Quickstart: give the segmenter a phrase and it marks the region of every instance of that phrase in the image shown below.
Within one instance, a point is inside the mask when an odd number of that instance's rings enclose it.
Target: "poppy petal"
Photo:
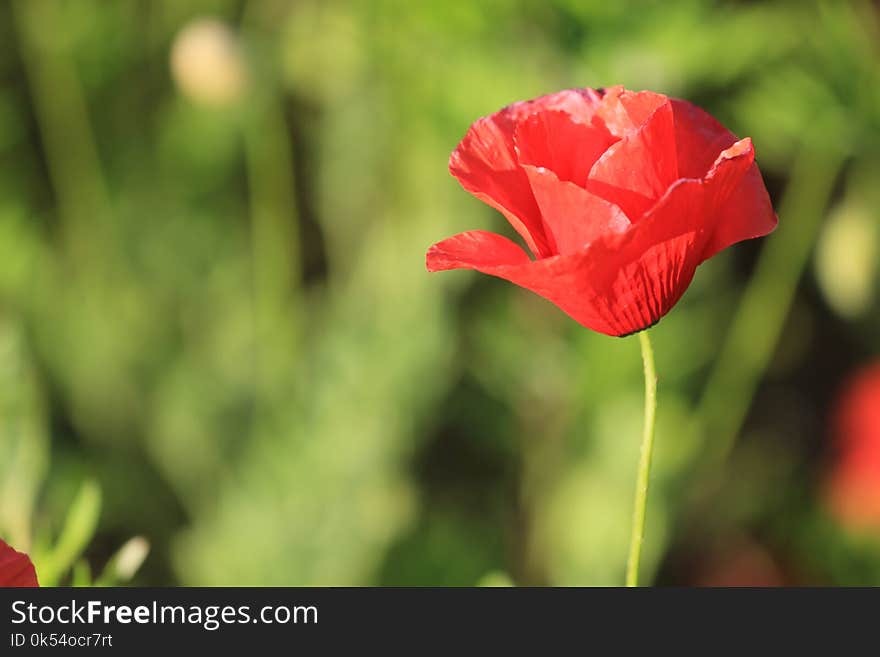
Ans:
[[[482,118],[475,122],[450,157],[449,164],[450,173],[457,178],[464,189],[502,213],[536,256],[541,257],[551,254],[551,249],[545,236],[541,216],[525,174],[517,163],[513,145],[514,109],[506,108],[491,116]]]
[[[605,127],[576,121],[570,114],[560,111],[545,111],[533,115],[518,124],[514,133],[514,142],[519,164],[548,169],[560,180],[584,187],[590,170],[599,158],[618,138],[612,136]]]
[[[554,252],[545,233],[540,213],[523,171],[518,165],[514,145],[514,132],[518,123],[542,112],[558,112],[571,117],[572,121],[586,124],[592,121],[602,96],[592,89],[568,89],[532,100],[514,103],[491,115],[476,121],[450,156],[449,169],[467,191],[502,213],[537,257],[546,257]]]
[[[736,242],[765,235],[773,231],[778,221],[757,165],[752,162],[734,189],[729,191],[727,197],[731,200],[715,207],[711,215],[714,219],[714,231],[702,259],[707,259]],[[754,158],[751,140],[736,141],[736,137],[705,111],[685,101],[674,99],[672,103],[675,118],[676,144],[680,176],[688,178],[703,178],[717,163],[718,158],[729,158],[737,144],[742,151],[750,151],[749,157]]]
[[[679,177],[675,152],[675,135],[672,109],[668,100],[658,106],[642,126],[610,147],[593,166],[586,185],[587,190],[620,207],[633,222],[638,221]]]
[[[485,267],[526,264],[531,262],[527,254],[520,247],[510,240],[500,235],[486,231],[476,230],[461,233],[431,246],[426,255],[426,266],[428,271],[432,272],[462,268],[480,270]]]
[[[729,193],[729,200],[717,209],[714,231],[703,255],[704,261],[720,251],[738,242],[766,235],[775,230],[778,220],[757,165],[752,163],[743,175],[735,189]]]
[[[605,311],[615,332],[611,335],[624,336],[653,326],[673,307],[685,292],[693,277],[698,262],[693,253],[700,236],[694,231],[688,231],[662,241],[656,242],[636,236],[639,231],[637,223],[629,232],[635,235],[629,240],[629,248],[625,245],[608,249],[603,258],[605,265],[617,269],[611,275],[595,279],[595,284],[602,292],[601,299],[605,305]]]
[[[630,226],[630,221],[620,208],[572,183],[560,181],[552,171],[545,168],[526,165],[524,168],[544,219],[547,232],[552,234],[557,254],[568,254],[581,250],[604,234],[624,232]]]
[[[692,280],[696,268],[705,258],[707,244],[711,244],[713,233],[703,228],[703,218],[723,207],[753,164],[753,151],[751,141],[747,139],[739,142],[719,156],[710,173],[703,180],[683,179],[675,183],[643,219],[618,238],[599,241],[593,256],[604,265],[602,269],[592,275],[592,287],[603,292],[601,296],[614,302],[608,306],[615,321],[608,322],[618,330],[629,328],[624,334],[650,326],[668,312],[679,300]]]
[[[674,118],[676,150],[679,176],[683,178],[703,178],[709,171],[719,154],[731,146],[737,141],[736,137],[709,114],[700,108],[684,100],[670,99]]]
[[[589,261],[584,252],[563,256],[555,256],[535,261],[511,258],[511,262],[503,262],[493,250],[488,258],[481,248],[499,246],[503,249],[502,241],[508,241],[500,236],[489,234],[471,235],[482,231],[473,231],[449,239],[431,247],[428,253],[428,267],[430,271],[458,268],[472,269],[507,280],[531,291],[551,301],[576,320],[594,330],[613,335],[616,331],[600,314],[593,312],[590,302],[596,295],[590,286],[588,276],[582,275],[589,266]],[[512,251],[506,255],[515,256]]]
[[[664,105],[668,104],[669,99],[664,95],[648,91],[635,92],[627,90],[621,86],[615,86],[606,90],[601,102],[595,111],[596,118],[603,123],[610,133],[618,137],[624,137],[644,126],[656,111]]]
[[[0,539],[0,587],[37,587],[38,583],[35,570],[28,556],[15,550]]]
[[[671,305],[663,307],[666,298],[658,283],[651,278],[654,270],[663,269],[666,261],[683,259],[692,244],[685,239],[658,245],[632,258],[620,248],[619,241],[628,239],[628,235],[617,235],[600,240],[579,252],[532,261],[528,260],[524,252],[506,238],[481,231],[472,231],[454,237],[433,246],[428,253],[428,267],[430,271],[459,268],[472,269],[507,280],[549,300],[579,323],[595,331],[613,336],[626,335],[652,325]],[[657,298],[653,303],[645,300],[649,298]]]
[[[603,122],[594,120],[598,109],[603,101],[603,94],[589,88],[579,88],[577,89],[567,89],[530,100],[517,102],[506,108],[517,122],[523,121],[535,114],[542,112],[559,112],[569,115],[574,122],[586,124],[595,123],[601,126]]]
[[[702,179],[682,179],[676,182],[639,224],[639,233],[654,242],[670,239],[687,232],[696,231],[700,238],[695,244],[697,264],[717,252],[719,245],[730,239],[737,241],[762,235],[769,231],[759,232],[765,225],[753,225],[751,217],[740,217],[740,189],[748,180],[748,174],[754,165],[754,150],[750,139],[746,138],[738,142],[720,154],[706,177]],[[721,227],[718,223],[706,224],[705,217],[721,217],[733,219],[729,225]]]

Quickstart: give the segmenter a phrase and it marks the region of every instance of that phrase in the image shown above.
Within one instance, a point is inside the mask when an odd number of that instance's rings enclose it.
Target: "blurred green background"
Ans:
[[[828,415],[835,393],[852,368],[880,353],[877,289],[880,246],[880,10],[877,3],[552,0],[506,1],[276,0],[11,0],[0,3],[0,535],[33,554],[43,583],[129,582],[146,585],[326,585],[621,584],[623,577],[641,421],[642,385],[638,341],[592,334],[541,299],[497,280],[468,273],[426,274],[423,255],[430,244],[466,228],[510,232],[501,216],[463,191],[446,170],[447,156],[473,120],[513,101],[573,86],[627,85],[689,99],[707,109],[740,136],[751,136],[781,223],[772,237],[737,246],[702,266],[684,300],[652,331],[660,376],[658,433],[644,572],[657,583],[880,584],[880,539],[847,530],[826,513],[821,490],[828,466]]]

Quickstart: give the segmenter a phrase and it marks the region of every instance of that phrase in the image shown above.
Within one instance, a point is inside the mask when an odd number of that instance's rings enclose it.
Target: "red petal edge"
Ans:
[[[517,102],[475,122],[450,156],[449,170],[457,178],[464,189],[502,213],[538,258],[553,254],[552,236],[546,235],[542,218],[524,172],[519,166],[514,148],[514,131],[517,124],[533,115],[547,111],[565,113],[578,123],[590,123],[602,96],[591,89],[573,89],[559,92],[528,101]]]
[[[652,111],[642,124],[607,149],[595,163],[590,171],[586,185],[588,191],[620,207],[632,222],[638,222],[643,214],[653,206],[679,177],[676,154],[675,135],[672,106],[665,97],[653,94],[640,104],[639,116],[653,106]]]
[[[679,176],[683,178],[704,178],[715,162],[719,154],[736,143],[737,138],[713,117],[702,109],[686,101],[678,99],[670,99],[674,119],[676,152]]]
[[[622,336],[646,328],[658,319],[647,305],[636,301],[641,284],[645,283],[642,263],[637,259],[622,265],[614,261],[625,257],[619,246],[600,241],[577,253],[530,261],[524,252],[509,240],[499,235],[482,231],[472,231],[457,235],[433,246],[428,250],[427,263],[429,271],[435,271],[462,268],[475,270],[507,280],[549,300],[581,324],[598,332],[613,336]],[[669,245],[660,245],[644,256],[650,263],[657,259],[657,250],[669,249]],[[688,245],[683,242],[678,245],[683,252]],[[623,240],[627,235],[618,235],[614,241]]]
[[[35,569],[28,556],[15,550],[0,539],[0,587],[39,587]]]

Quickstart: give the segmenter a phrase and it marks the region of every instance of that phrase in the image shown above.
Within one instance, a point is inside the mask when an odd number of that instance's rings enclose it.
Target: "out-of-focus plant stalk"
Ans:
[[[18,324],[3,317],[0,321],[0,445],[6,458],[0,465],[0,531],[6,532],[11,543],[30,551],[33,537],[33,515],[39,493],[48,470],[50,450],[44,398],[39,383],[39,378],[26,354],[22,332]]]
[[[637,586],[641,553],[643,543],[655,428],[657,379],[653,351],[647,330],[642,330],[639,335],[643,363],[645,395],[643,437],[641,445],[640,456],[636,482],[629,554],[626,576],[626,586],[631,587]]]
[[[89,269],[100,263],[98,256],[105,257],[114,250],[103,248],[111,214],[111,206],[89,121],[86,100],[69,49],[69,40],[62,37],[64,31],[56,0],[18,0],[11,4],[21,55],[27,74],[51,180],[57,200],[57,207],[63,226],[64,238],[79,268]]]
[[[295,186],[295,166],[290,134],[283,112],[282,99],[273,70],[262,71],[251,68],[251,73],[259,82],[250,81],[253,93],[243,114],[243,133],[251,219],[251,244],[253,264],[255,318],[258,355],[257,374],[260,398],[270,395],[273,387],[271,373],[285,349],[295,346],[301,317],[297,311],[299,307],[301,248],[299,242],[299,220]],[[249,34],[275,34],[264,25],[266,20],[253,2],[246,4],[241,27],[246,41]],[[284,357],[292,357],[292,353],[284,353]],[[262,60],[275,61],[272,56]],[[272,38],[264,35],[264,40]]]
[[[297,288],[295,281],[299,273],[299,252],[296,227],[297,223],[296,200],[293,193],[294,179],[292,155],[288,141],[288,132],[278,103],[270,99],[260,105],[260,112],[248,112],[245,120],[244,133],[247,175],[250,192],[253,268],[256,307],[259,327],[261,331],[283,320],[293,301]]]
[[[790,180],[779,208],[779,230],[767,240],[760,257],[753,277],[745,292],[719,356],[710,375],[698,408],[698,419],[706,444],[705,461],[710,468],[720,467],[729,455],[742,427],[760,381],[768,367],[793,302],[801,275],[806,265],[843,161],[843,154],[809,144],[805,144],[793,163]]]

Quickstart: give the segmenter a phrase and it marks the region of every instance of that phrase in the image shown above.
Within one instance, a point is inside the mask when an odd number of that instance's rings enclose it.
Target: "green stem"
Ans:
[[[626,586],[637,587],[640,559],[644,533],[645,521],[654,438],[654,430],[656,410],[656,393],[657,379],[655,370],[653,350],[647,331],[641,331],[639,335],[644,370],[645,390],[644,425],[636,485],[629,556],[626,575]]]

